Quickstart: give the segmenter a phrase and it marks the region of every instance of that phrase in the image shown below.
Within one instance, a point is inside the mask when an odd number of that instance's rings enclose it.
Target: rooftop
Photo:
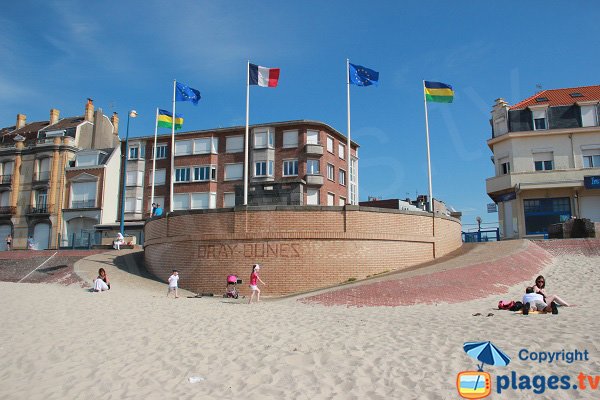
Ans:
[[[571,105],[579,102],[596,101],[600,101],[600,85],[593,86],[588,86],[568,88],[544,90],[510,107],[510,110],[518,110],[537,105],[560,106]]]

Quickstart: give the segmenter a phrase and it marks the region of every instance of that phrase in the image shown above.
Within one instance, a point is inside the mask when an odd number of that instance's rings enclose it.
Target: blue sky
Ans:
[[[107,1],[99,2],[22,0],[4,8],[0,18],[0,126],[13,125],[18,112],[26,114],[28,121],[48,119],[49,108],[59,108],[62,116],[81,115],[87,96],[107,114],[119,112],[123,132],[128,109],[136,109],[141,116],[131,122],[130,136],[153,135],[155,107],[170,108],[173,78],[202,91],[201,104],[178,103],[177,111],[185,116],[184,130],[207,129],[245,124],[246,60],[267,67],[281,67],[280,83],[276,89],[251,87],[250,124],[302,119],[322,121],[346,134],[345,58],[380,72],[380,84],[376,87],[351,87],[352,139],[360,143],[360,197],[402,198],[428,192],[422,79],[453,84],[456,95],[453,104],[429,104],[433,190],[434,196],[463,212],[463,223],[472,225],[479,214],[485,222],[496,222],[497,214],[487,214],[485,180],[494,174],[486,141],[492,135],[488,120],[494,100],[500,96],[512,104],[535,93],[538,84],[547,89],[598,84],[599,3],[592,1],[555,2],[539,1],[518,2],[436,1],[408,2],[382,1],[239,1]]]

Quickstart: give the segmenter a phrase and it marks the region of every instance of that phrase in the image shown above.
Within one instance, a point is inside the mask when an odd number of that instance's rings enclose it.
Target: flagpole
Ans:
[[[249,176],[248,172],[249,166],[248,167],[249,157],[249,95],[249,65],[250,63],[248,59],[247,66],[247,82],[246,111],[246,117],[245,136],[244,159],[244,194],[243,205],[247,207],[248,197],[248,182]]]
[[[350,89],[349,66],[349,59],[347,58],[346,70],[347,82],[347,137],[347,171],[346,175],[347,195],[346,204],[351,204],[350,175],[350,170],[351,144],[351,134],[350,111]]]
[[[171,170],[170,189],[169,208],[170,212],[173,212],[173,200],[174,196],[173,193],[175,174],[174,164],[175,142],[175,134],[174,136],[175,128],[175,116],[176,102],[175,98],[176,92],[176,81],[174,78],[173,85],[173,92],[172,113],[173,119],[172,123],[171,146]]]
[[[425,91],[425,82],[423,79],[423,89],[424,101],[425,113],[426,135],[427,156],[428,174],[428,184],[429,192],[428,211],[434,213],[433,204],[432,183],[431,172],[430,149],[429,129],[428,124],[428,112],[426,96]]]
[[[151,204],[155,203],[154,202],[155,180],[155,175],[156,157],[157,135],[158,113],[158,108],[157,106],[156,111],[155,129],[154,136],[153,159],[152,172],[152,177],[151,198]]]

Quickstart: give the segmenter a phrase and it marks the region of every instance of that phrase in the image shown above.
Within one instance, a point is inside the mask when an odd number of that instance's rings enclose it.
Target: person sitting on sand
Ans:
[[[98,276],[94,282],[94,292],[98,292],[105,291],[110,289],[110,282],[104,268],[100,268],[98,272]]]
[[[558,314],[556,303],[553,302],[549,305],[543,301],[543,297],[540,293],[535,293],[533,287],[526,287],[526,293],[523,297],[523,315],[528,315],[530,310],[535,311],[543,311],[550,312],[553,314]]]
[[[535,285],[533,286],[534,292],[542,295],[545,303],[549,304],[555,302],[560,305],[568,307],[569,304],[556,295],[550,295],[546,293],[545,288],[545,278],[541,275],[536,278]]]

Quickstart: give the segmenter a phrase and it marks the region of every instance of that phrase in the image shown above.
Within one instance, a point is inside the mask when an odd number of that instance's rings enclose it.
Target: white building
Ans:
[[[486,180],[487,193],[498,205],[500,233],[503,238],[537,237],[545,234],[549,225],[562,222],[572,217],[585,218],[600,223],[600,129],[598,115],[600,99],[600,86],[545,90],[512,106],[499,98],[492,110],[492,138],[486,142],[493,153],[492,160],[495,167],[495,176]]]

